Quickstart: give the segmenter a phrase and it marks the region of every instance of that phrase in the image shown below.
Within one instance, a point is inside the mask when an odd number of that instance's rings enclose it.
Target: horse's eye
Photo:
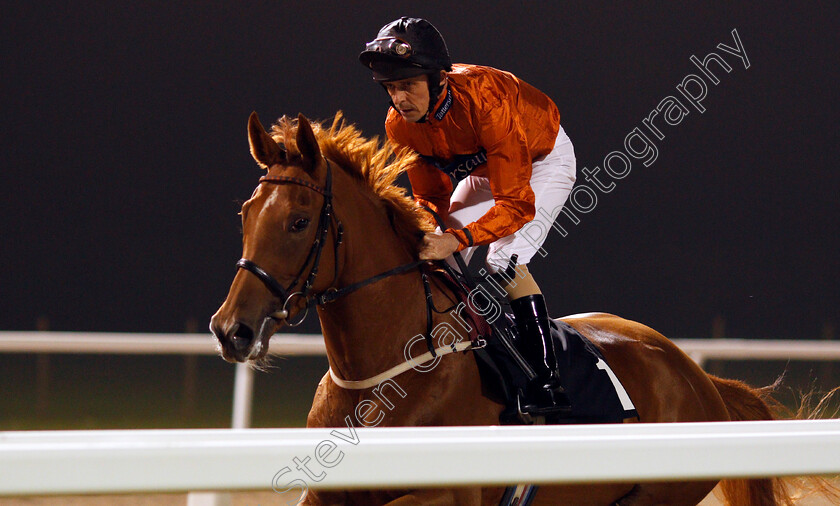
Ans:
[[[298,218],[293,221],[289,227],[289,232],[302,232],[309,226],[310,220],[306,218]]]

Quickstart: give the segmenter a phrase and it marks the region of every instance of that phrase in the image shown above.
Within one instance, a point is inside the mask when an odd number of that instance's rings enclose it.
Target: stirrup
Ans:
[[[568,398],[563,391],[554,392],[549,395],[560,397],[560,399],[553,399],[556,403],[541,405],[537,403],[529,402],[524,393],[520,390],[517,394],[516,399],[518,413],[522,419],[525,414],[531,417],[563,417],[571,414],[572,408]]]

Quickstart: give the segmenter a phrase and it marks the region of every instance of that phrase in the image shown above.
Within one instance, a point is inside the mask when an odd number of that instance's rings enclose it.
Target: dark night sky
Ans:
[[[657,2],[638,6],[556,2],[389,2],[380,3],[196,2],[86,3],[38,8],[27,1],[5,6],[2,22],[2,221],[0,330],[31,330],[37,317],[48,316],[53,330],[181,332],[188,317],[204,325],[225,297],[240,251],[238,202],[248,198],[260,174],[247,149],[247,115],[255,109],[266,122],[285,113],[327,119],[340,109],[369,135],[381,134],[387,99],[355,57],[380,26],[401,15],[426,16],[444,33],[454,60],[508,69],[553,97],[561,112],[563,125],[575,144],[579,168],[601,166],[605,154],[622,149],[624,139],[688,74],[699,72],[688,59],[718,51],[734,69],[709,88],[702,115],[693,108],[678,126],[664,126],[656,161],[647,168],[636,160],[631,170],[562,240],[555,232],[547,241],[548,257],[531,263],[555,315],[604,310],[642,321],[673,337],[708,337],[714,315],[724,316],[733,337],[817,337],[825,321],[837,321],[840,298],[837,107],[838,11],[831,3],[728,5]],[[737,30],[752,66],[716,49],[718,42],[734,46],[731,30]],[[302,330],[318,331],[314,318]]]

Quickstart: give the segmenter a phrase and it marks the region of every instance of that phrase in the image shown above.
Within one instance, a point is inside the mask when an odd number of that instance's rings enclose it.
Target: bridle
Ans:
[[[330,161],[324,157],[326,164],[326,175],[324,188],[300,178],[267,174],[259,179],[259,183],[286,184],[293,184],[305,187],[323,195],[324,201],[319,218],[318,231],[306,259],[301,266],[293,281],[285,288],[271,274],[249,259],[241,258],[236,264],[237,268],[246,270],[254,275],[276,296],[283,301],[282,309],[267,316],[276,320],[286,320],[286,324],[290,326],[300,325],[306,317],[312,304],[324,305],[363,287],[377,282],[388,277],[400,274],[419,268],[425,293],[426,315],[426,330],[424,337],[429,353],[420,357],[421,363],[434,358],[439,355],[483,347],[487,341],[459,343],[435,348],[432,339],[433,310],[440,313],[434,306],[429,277],[421,267],[428,261],[420,260],[402,265],[341,288],[335,288],[339,267],[338,255],[343,235],[343,225],[333,211],[332,195],[332,169]],[[336,224],[336,236],[334,242],[334,277],[329,288],[320,293],[313,293],[313,287],[318,271],[322,252],[330,225],[333,220]],[[297,296],[302,297],[305,302],[304,316],[294,323],[288,321],[290,301]],[[366,382],[345,381],[338,378],[330,371],[334,381],[346,388],[366,388]],[[299,282],[307,266],[312,262],[312,266],[300,291],[291,291]],[[406,368],[404,364],[383,373],[390,377]],[[460,256],[456,254],[456,258],[461,266],[462,272],[466,272],[466,266]],[[449,272],[453,275],[450,267]]]
[[[334,285],[338,275],[338,251],[343,237],[343,227],[340,220],[333,215],[332,196],[332,174],[331,165],[328,159],[324,158],[327,166],[325,183],[323,188],[311,182],[295,177],[266,174],[259,179],[260,184],[264,183],[281,184],[293,184],[305,187],[323,195],[324,199],[318,222],[318,230],[314,241],[305,260],[291,283],[286,288],[281,284],[268,272],[249,259],[242,258],[236,263],[237,267],[249,271],[262,281],[267,288],[283,302],[282,309],[269,316],[276,319],[284,319],[288,317],[290,301],[297,296],[303,298],[306,303],[306,310],[303,317],[296,323],[286,322],[291,326],[299,325],[305,318],[312,301],[312,289],[319,270],[320,260],[331,221],[336,221],[336,237],[334,243],[335,276],[333,280]],[[312,266],[303,284],[299,291],[291,291],[300,281],[307,266],[311,262]]]
[[[282,309],[269,315],[272,319],[283,320],[289,316],[289,304],[296,297],[302,297],[306,303],[303,317],[296,322],[285,321],[290,326],[299,325],[305,319],[312,304],[322,305],[335,300],[351,292],[390,276],[400,274],[416,268],[427,262],[417,261],[402,265],[395,268],[342,288],[334,287],[338,277],[339,264],[338,255],[343,236],[343,225],[333,211],[332,195],[332,168],[329,160],[325,158],[326,164],[326,175],[324,187],[299,178],[267,174],[259,179],[259,183],[284,184],[293,184],[305,187],[323,195],[324,199],[319,218],[317,234],[306,259],[301,266],[293,281],[286,287],[279,283],[271,274],[251,260],[242,257],[236,264],[237,268],[247,270],[261,280],[271,293],[283,301]],[[319,265],[327,234],[333,220],[336,225],[336,236],[334,242],[334,276],[331,287],[320,293],[313,293],[313,286],[319,270]],[[312,262],[312,266],[300,291],[291,291],[300,281],[306,268]],[[425,287],[426,280],[423,272]]]

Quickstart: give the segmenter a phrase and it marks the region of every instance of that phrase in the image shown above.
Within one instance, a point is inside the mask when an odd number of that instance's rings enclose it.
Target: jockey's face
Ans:
[[[383,83],[395,107],[405,120],[411,122],[416,122],[422,120],[426,115],[429,109],[429,97],[428,78],[427,74],[400,80],[390,81]]]

